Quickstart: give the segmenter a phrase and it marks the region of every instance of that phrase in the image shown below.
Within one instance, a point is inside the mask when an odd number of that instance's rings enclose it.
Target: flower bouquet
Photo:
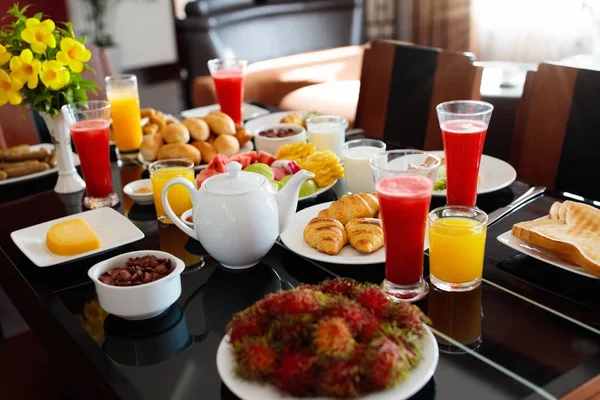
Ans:
[[[71,23],[61,23],[59,27],[50,19],[43,19],[41,12],[27,18],[26,13],[29,6],[20,7],[16,4],[6,13],[10,22],[0,28],[0,106],[9,103],[15,105],[26,104],[30,110],[39,112],[47,125],[57,150],[57,159],[59,170],[59,178],[55,191],[62,193],[72,193],[83,189],[85,184],[75,171],[70,145],[70,136],[66,125],[60,112],[61,107],[66,104],[86,104],[88,91],[94,92],[98,86],[95,82],[83,79],[81,73],[89,68],[86,63],[91,59],[91,52],[85,46],[85,38],[79,38],[74,35]]]

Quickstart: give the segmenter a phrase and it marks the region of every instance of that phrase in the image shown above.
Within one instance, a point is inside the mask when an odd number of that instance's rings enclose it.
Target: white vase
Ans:
[[[40,112],[41,117],[43,118],[49,131],[56,149],[57,162],[58,168],[58,179],[54,191],[61,194],[66,194],[79,192],[87,188],[84,180],[80,177],[75,168],[73,156],[71,149],[71,138],[70,133],[63,116],[60,112],[54,117],[44,112]]]

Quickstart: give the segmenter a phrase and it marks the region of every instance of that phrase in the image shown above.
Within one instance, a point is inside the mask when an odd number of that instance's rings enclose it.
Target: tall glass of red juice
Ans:
[[[236,124],[241,124],[243,120],[242,112],[244,87],[244,73],[248,61],[234,58],[232,59],[213,59],[208,61],[208,66],[213,79],[221,111],[230,116]]]
[[[486,134],[493,109],[491,104],[480,101],[461,101],[442,102],[436,108],[441,129],[445,152],[447,204],[473,207],[476,203],[480,162]]]
[[[61,110],[69,129],[78,154],[87,191],[84,201],[84,207],[91,209],[107,206],[111,207],[119,203],[119,198],[113,190],[110,163],[109,136],[110,118],[110,103],[106,101],[89,101],[85,104],[71,104],[63,106]]]
[[[441,159],[433,154],[417,150],[394,150],[372,156],[369,161],[376,184],[376,190],[380,205],[380,215],[383,222],[386,259],[386,277],[382,284],[383,291],[394,301],[418,301],[427,295],[429,287],[423,278],[424,243],[428,216],[434,181]]]

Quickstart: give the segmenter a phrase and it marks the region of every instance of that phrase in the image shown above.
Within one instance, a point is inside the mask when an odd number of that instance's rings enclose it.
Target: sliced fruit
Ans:
[[[299,197],[303,197],[311,195],[317,191],[317,187],[314,181],[315,180],[309,179],[302,184],[299,193]]]
[[[260,174],[264,176],[269,180],[273,180],[274,176],[273,172],[270,167],[266,164],[262,163],[254,163],[245,168],[244,167],[244,171],[257,173]]]
[[[262,150],[258,152],[257,157],[257,162],[266,164],[270,166],[274,162],[276,161],[276,158],[272,155]]]
[[[291,174],[288,171],[283,168],[273,167],[272,165],[271,169],[273,173],[274,177],[274,180],[279,181],[284,177]]]

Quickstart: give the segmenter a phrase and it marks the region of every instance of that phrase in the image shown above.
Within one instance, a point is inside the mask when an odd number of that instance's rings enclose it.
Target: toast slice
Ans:
[[[550,210],[548,219],[523,222],[515,224],[512,229],[512,235],[530,244],[547,250],[555,254],[563,260],[580,266],[596,277],[600,277],[600,211],[594,207],[580,203],[566,201],[562,203],[555,202]]]

